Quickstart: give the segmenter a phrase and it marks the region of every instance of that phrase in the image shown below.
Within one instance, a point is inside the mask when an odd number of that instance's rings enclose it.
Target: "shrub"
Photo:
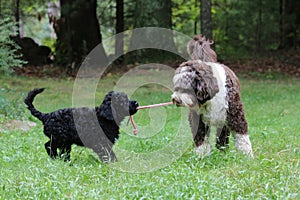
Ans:
[[[10,19],[6,18],[7,19],[0,19],[0,73],[9,74],[13,72],[11,67],[22,67],[26,62],[20,59],[21,54],[17,54],[17,50],[21,48],[14,42],[9,37],[13,35],[13,31],[16,27],[15,25]]]

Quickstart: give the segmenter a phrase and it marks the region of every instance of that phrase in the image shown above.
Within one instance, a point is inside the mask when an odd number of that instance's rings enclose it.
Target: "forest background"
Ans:
[[[124,31],[142,27],[160,27],[170,29],[187,35],[191,37],[196,34],[202,34],[215,42],[213,48],[217,51],[219,61],[231,64],[233,68],[263,71],[272,69],[286,72],[293,75],[299,76],[299,59],[298,50],[300,42],[300,15],[298,11],[300,7],[300,2],[296,0],[191,0],[108,0],[99,1],[95,0],[76,0],[72,1],[64,0],[45,1],[41,0],[0,0],[0,43],[1,71],[5,73],[15,66],[44,66],[49,64],[57,66],[62,70],[74,74],[86,56],[91,50],[105,39]],[[171,55],[167,56],[156,51],[144,52],[136,52],[132,54],[120,57],[112,68],[119,70],[138,62],[175,62],[179,59]],[[105,49],[106,56],[121,55],[127,47],[121,35],[109,49]],[[143,39],[155,42],[150,33]],[[245,64],[247,59],[251,60],[251,64]],[[261,57],[268,58],[262,61]],[[26,71],[23,67],[22,72]]]

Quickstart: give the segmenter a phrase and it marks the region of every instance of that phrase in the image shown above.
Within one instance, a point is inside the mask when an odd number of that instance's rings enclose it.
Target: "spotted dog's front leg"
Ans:
[[[193,111],[190,111],[189,115],[189,119],[190,125],[192,132],[194,140],[195,148],[195,153],[201,156],[201,157],[205,156],[209,154],[211,150],[211,147],[209,141],[210,127],[203,122],[201,115],[198,115],[197,112]]]
[[[229,128],[225,125],[221,128],[217,128],[216,146],[218,149],[223,150],[227,149],[229,146],[229,140],[230,132]]]
[[[236,95],[236,99],[229,104],[229,110],[227,118],[228,120],[228,124],[230,129],[233,133],[234,139],[235,148],[246,154],[248,154],[253,158],[252,146],[249,138],[248,131],[248,125],[245,117],[243,105],[240,99],[239,95]]]
[[[243,134],[235,133],[234,136],[234,143],[236,148],[246,154],[248,154],[253,158],[252,146],[250,141],[249,136],[248,134]]]

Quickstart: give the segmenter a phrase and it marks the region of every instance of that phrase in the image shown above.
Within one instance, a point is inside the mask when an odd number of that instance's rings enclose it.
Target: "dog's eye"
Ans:
[[[174,91],[179,91],[181,89],[177,87],[176,88],[175,86]]]

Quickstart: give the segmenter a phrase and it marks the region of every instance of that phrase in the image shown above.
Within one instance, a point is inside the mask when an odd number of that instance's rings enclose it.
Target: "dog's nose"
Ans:
[[[173,97],[172,100],[173,104],[176,104],[176,101]]]
[[[135,107],[138,107],[139,105],[137,101],[133,100],[132,102]]]
[[[176,106],[179,106],[183,103],[178,99],[173,97],[172,100],[173,104],[176,104]]]
[[[133,100],[130,101],[129,110],[129,114],[132,115],[136,113],[137,111],[137,109],[139,105],[137,101]]]

